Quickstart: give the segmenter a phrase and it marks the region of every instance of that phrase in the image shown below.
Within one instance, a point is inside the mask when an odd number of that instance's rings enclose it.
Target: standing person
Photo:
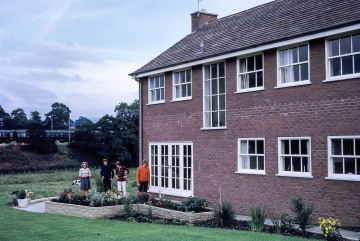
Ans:
[[[136,179],[138,184],[139,190],[139,192],[147,192],[148,188],[150,185],[150,171],[148,167],[148,161],[144,159],[142,162],[142,166],[139,167],[137,171]]]
[[[80,185],[80,190],[82,191],[82,195],[85,196],[88,194],[88,190],[91,188],[90,184],[90,180],[91,172],[89,168],[88,169],[88,164],[87,162],[83,162],[82,164],[82,168],[80,168],[79,173],[79,177],[81,178]]]
[[[116,164],[116,169],[115,169],[118,186],[118,192],[122,191],[122,196],[125,197],[127,196],[126,189],[126,179],[130,172],[122,163],[122,162],[117,161]],[[126,176],[125,173],[125,172],[127,172]]]
[[[113,168],[109,165],[108,166],[108,161],[107,159],[103,159],[103,164],[105,164],[101,167],[101,171],[100,172],[103,184],[104,191],[106,192],[109,190],[111,190],[111,183],[114,176],[114,172]]]

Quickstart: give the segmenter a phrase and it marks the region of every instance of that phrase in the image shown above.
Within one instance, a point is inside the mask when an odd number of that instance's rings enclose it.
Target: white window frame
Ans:
[[[312,173],[311,149],[311,137],[279,137],[278,140],[278,172],[277,176],[300,177],[307,178],[313,178]],[[283,158],[288,156],[291,157],[307,157],[308,159],[308,166],[309,172],[284,171],[283,168],[284,163]],[[307,140],[308,142],[308,152],[310,152],[305,155],[306,154],[282,154],[282,141],[284,141],[285,140],[289,140],[291,144],[291,140],[299,140],[299,141],[303,140]],[[301,145],[300,143],[299,151],[301,152]],[[291,148],[289,145],[289,150],[291,150]]]
[[[226,61],[221,61],[219,62],[208,63],[204,65],[203,66],[203,70],[202,68],[203,74],[203,128],[200,129],[203,130],[226,129],[226,78]],[[220,96],[219,91],[218,89],[218,93],[213,95],[212,92],[212,86],[210,83],[210,95],[206,95],[206,85],[205,80],[206,82],[205,75],[205,67],[208,66],[215,64],[218,65],[223,62],[224,68],[224,77],[220,78],[224,78],[224,93],[220,95],[224,95],[224,109],[225,110],[220,110],[219,103],[218,104],[218,110],[216,111],[211,110],[209,111],[206,110],[206,97],[209,96],[216,96],[214,95]],[[224,120],[225,122],[223,126],[218,125],[213,127],[212,124],[212,116],[210,122],[210,126],[206,126],[206,114],[210,112],[212,112],[210,113],[216,112],[220,113],[220,111],[224,111],[225,115]],[[213,81],[214,80],[219,81],[220,77],[219,76],[219,73],[217,73],[218,77],[216,78],[212,78],[211,75],[209,80]],[[210,104],[212,107],[212,97],[211,100]],[[217,68],[217,72],[219,72],[219,68]],[[218,121],[220,119],[219,115],[218,117]],[[210,70],[210,76],[211,74],[211,68]]]
[[[328,148],[328,175],[325,179],[341,180],[350,181],[360,181],[360,167],[356,165],[358,164],[355,160],[355,168],[357,168],[358,172],[358,174],[335,174],[333,171],[333,163],[332,159],[333,157],[346,158],[346,157],[351,158],[359,158],[360,160],[360,155],[356,155],[356,148],[354,144],[354,155],[333,155],[332,152],[332,140],[335,139],[341,139],[342,141],[341,148],[343,152],[342,146],[343,148],[343,140],[346,139],[360,139],[360,135],[356,135],[358,136],[328,136],[327,140]]]
[[[266,170],[265,151],[265,138],[238,138],[238,160],[237,165],[238,169],[236,173],[247,174],[266,175],[265,168]],[[248,157],[252,156],[259,157],[263,157],[264,163],[264,170],[254,169],[246,168],[242,168],[243,166],[243,158],[241,158],[245,156],[249,156]],[[241,142],[243,141],[247,141],[247,147],[248,148],[248,142],[251,141],[263,141],[263,145],[264,153],[262,154],[257,153],[257,149],[255,154],[249,154],[247,149],[245,154],[243,151],[242,153],[242,149]],[[256,150],[257,146],[255,143],[255,148]]]
[[[235,93],[239,93],[250,92],[255,91],[264,90],[264,55],[261,51],[260,53],[256,53],[249,55],[242,56],[237,58],[237,89]],[[242,84],[242,80],[241,76],[244,75],[248,77],[249,74],[255,73],[255,74],[259,72],[262,72],[262,86],[258,87],[253,87],[241,88]],[[261,55],[262,61],[262,67],[260,70],[256,70],[256,63],[255,66],[255,70],[251,71],[248,71],[247,66],[248,68],[248,64],[247,63],[246,66],[246,70],[245,72],[241,72],[240,66],[240,62],[242,59],[246,59],[246,64],[249,58],[254,58],[259,55]]]
[[[155,167],[158,171],[157,177],[158,181],[158,186],[154,186],[154,183],[150,183],[149,192],[170,195],[178,196],[183,197],[187,197],[194,196],[194,151],[193,142],[183,141],[185,142],[149,142],[149,159],[150,177],[152,178],[154,177],[152,165],[153,165],[152,160],[151,146],[157,146],[157,156],[156,156],[158,163]],[[161,187],[161,178],[163,177],[161,173],[162,168],[161,164],[161,157],[166,157],[169,162],[170,163],[175,155],[172,151],[172,145],[176,145],[180,146],[179,154],[178,156],[180,160],[179,163],[179,182],[180,188],[178,189],[171,188],[171,186],[165,187]],[[184,172],[185,167],[184,162],[184,154],[183,150],[184,146],[191,146],[191,179],[190,190],[185,190],[183,185],[185,184],[183,182],[185,178]],[[161,146],[168,146],[168,154],[167,156],[163,153],[161,153]],[[168,164],[169,168],[172,169],[171,164]],[[172,171],[169,171],[169,174],[172,175]],[[168,176],[169,180],[173,176]]]
[[[310,47],[308,42],[304,42],[306,43],[299,43],[297,44],[284,47],[278,48],[277,53],[277,86],[274,88],[280,88],[298,86],[311,84],[310,79],[311,79],[310,72]],[[298,66],[302,64],[306,64],[307,62],[308,66],[308,79],[306,80],[302,80],[290,82],[282,83],[281,80],[281,69],[285,67]],[[303,46],[306,45],[307,47],[307,51],[308,57],[307,61],[298,62],[290,64],[287,64],[281,65],[280,58],[280,52],[282,51],[291,49],[296,48],[298,49],[299,47]],[[301,74],[301,71],[298,72]],[[299,55],[298,53],[298,57],[299,59]]]
[[[192,82],[192,69],[190,68],[186,69],[184,69],[176,71],[173,72],[173,101],[179,101],[188,100],[192,99],[192,87],[193,89]],[[185,85],[185,89],[187,85],[190,85],[191,89],[189,95],[184,97],[176,97],[176,87],[180,87],[181,85],[182,89]],[[176,84],[175,79],[176,81],[176,73],[182,73],[180,72],[185,72],[185,83],[182,83]],[[190,79],[188,82],[186,75],[186,71],[190,71]]]
[[[325,61],[326,71],[326,80],[324,80],[324,82],[328,82],[342,80],[357,78],[360,78],[360,73],[346,74],[342,74],[338,76],[331,76],[331,59],[344,57],[347,56],[353,56],[357,54],[360,54],[360,52],[353,52],[352,45],[353,47],[352,40],[351,43],[351,53],[345,54],[341,54],[339,51],[339,55],[330,57],[330,49],[329,51],[330,45],[330,41],[342,38],[360,34],[358,31],[357,33],[355,33],[349,34],[349,33],[336,36],[337,37],[330,37],[326,39],[325,44]],[[354,58],[352,62],[353,64],[353,71],[355,71],[354,64]],[[340,64],[340,67],[342,71],[342,64]]]
[[[165,103],[165,74],[160,74],[162,75],[150,76],[148,79],[148,104],[154,104]],[[164,82],[164,86],[154,87],[156,88],[151,88],[151,80],[155,78],[161,78],[159,77],[163,76]],[[163,89],[163,99],[158,100],[156,101],[152,101],[152,95],[154,90],[158,90],[159,89]]]

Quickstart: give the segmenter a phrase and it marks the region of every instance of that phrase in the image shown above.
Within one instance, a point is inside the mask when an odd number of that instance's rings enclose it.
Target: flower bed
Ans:
[[[100,207],[93,207],[70,204],[63,203],[57,202],[47,201],[45,204],[45,212],[48,213],[57,214],[80,217],[91,218],[105,218],[117,216],[124,214],[124,209],[125,205],[106,206]],[[194,213],[184,212],[152,206],[147,205],[143,204],[131,204],[132,209],[138,214],[147,215],[150,209],[154,217],[166,219],[175,219],[179,220],[193,223],[199,221],[209,220],[213,218],[213,212],[208,212]]]

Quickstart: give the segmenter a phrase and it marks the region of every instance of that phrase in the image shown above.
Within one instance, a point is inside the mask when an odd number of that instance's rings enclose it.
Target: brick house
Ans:
[[[151,172],[151,192],[178,197],[192,196],[205,198],[212,203],[218,202],[220,185],[223,198],[232,202],[237,213],[247,215],[251,206],[260,205],[268,208],[270,217],[278,217],[285,212],[290,212],[291,198],[301,196],[308,204],[313,204],[315,217],[328,216],[339,218],[344,226],[360,226],[360,0],[277,0],[239,13],[218,19],[216,14],[208,13],[204,10],[191,14],[192,32],[148,63],[129,75],[139,82],[140,114],[140,157],[149,160]]]

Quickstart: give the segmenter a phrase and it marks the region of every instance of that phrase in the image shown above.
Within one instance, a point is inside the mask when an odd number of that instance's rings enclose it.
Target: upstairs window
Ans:
[[[278,87],[284,87],[289,86],[300,85],[309,83],[309,62],[308,45],[303,45],[295,47],[279,50],[279,67],[278,71],[279,71]]]
[[[173,77],[173,87],[174,85],[173,94],[173,99],[176,100],[190,99],[192,95],[192,83],[191,69],[186,70],[177,72],[174,72]]]
[[[360,136],[346,136],[344,137],[328,137],[328,178],[333,179],[338,179],[360,181]]]
[[[328,74],[330,80],[334,80],[343,78],[347,78],[352,76],[359,77],[360,75],[360,34],[359,34],[328,40]]]
[[[159,75],[161,76],[157,76],[151,77],[149,79],[149,103],[163,103],[165,100],[164,94],[165,88],[165,76],[163,75]]]
[[[249,91],[260,90],[264,88],[263,77],[263,56],[264,55],[260,54],[258,55],[252,56],[239,59],[238,62],[238,72],[239,70],[238,79],[238,92],[244,92]]]
[[[225,112],[226,114],[225,105],[225,66],[224,62],[220,62],[204,66],[204,128],[212,128],[225,127]]]

